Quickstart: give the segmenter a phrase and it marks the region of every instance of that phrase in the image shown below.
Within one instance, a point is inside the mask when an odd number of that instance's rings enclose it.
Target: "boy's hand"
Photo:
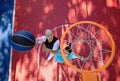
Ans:
[[[44,64],[42,65],[47,65],[48,64],[48,60],[45,60]]]
[[[43,47],[44,50],[47,54],[51,52],[50,51],[51,49],[46,48],[46,46],[44,44]]]
[[[39,39],[37,38],[35,42],[35,47],[37,48],[39,45]]]

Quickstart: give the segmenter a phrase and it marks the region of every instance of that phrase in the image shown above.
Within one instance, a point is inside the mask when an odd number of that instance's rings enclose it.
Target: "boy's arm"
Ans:
[[[57,54],[57,51],[46,48],[46,50],[48,53]]]
[[[39,44],[45,42],[46,40],[46,36],[42,36],[37,38],[36,39],[36,43],[35,47],[38,47]]]
[[[36,39],[37,44],[38,43],[42,43],[46,41],[46,36],[42,36],[37,38]]]
[[[82,62],[84,58],[83,56],[78,56],[80,55],[74,54],[72,51],[72,56],[73,58],[77,58],[81,60]]]
[[[44,51],[48,54],[49,53],[57,54],[57,52],[48,48],[47,49],[45,45],[43,45],[43,47]]]
[[[53,46],[53,48],[48,50],[51,52],[49,53],[56,54],[57,54],[57,49],[58,51],[60,44],[58,39]]]

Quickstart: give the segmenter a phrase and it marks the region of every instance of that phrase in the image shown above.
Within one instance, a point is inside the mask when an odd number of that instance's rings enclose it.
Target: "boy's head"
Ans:
[[[68,46],[64,48],[64,53],[66,54],[70,54],[72,51],[72,49]]]
[[[45,32],[46,37],[50,43],[51,41],[52,43],[53,37],[53,33],[51,29],[46,29]]]

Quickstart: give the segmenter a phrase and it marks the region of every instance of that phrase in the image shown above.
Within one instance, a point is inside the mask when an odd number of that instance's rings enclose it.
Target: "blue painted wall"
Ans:
[[[0,0],[0,81],[8,81],[9,77],[9,73],[10,59],[11,50],[10,43],[10,37],[11,39],[13,24],[12,26],[13,20],[12,22],[13,18],[13,14],[14,4],[14,0]]]

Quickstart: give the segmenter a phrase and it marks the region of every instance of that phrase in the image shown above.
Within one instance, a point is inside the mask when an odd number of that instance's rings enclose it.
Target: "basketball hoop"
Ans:
[[[66,63],[67,64],[71,67],[77,71],[81,73],[86,73],[91,72],[89,73],[99,72],[107,68],[111,63],[114,57],[115,53],[115,44],[113,39],[111,35],[105,27],[97,23],[90,21],[82,21],[78,22],[69,26],[63,34],[61,38],[60,51],[61,49],[62,55]],[[64,40],[65,40],[69,38],[68,34],[71,34],[72,38],[72,49],[75,54],[77,54],[77,53],[76,49],[79,48],[79,52],[78,55],[79,55],[82,53],[80,52],[84,53],[84,52],[80,51],[81,47],[85,45],[86,43],[86,47],[84,47],[84,51],[85,51],[89,52],[87,53],[88,55],[84,57],[84,59],[79,61],[77,64],[77,65],[72,63],[74,62],[69,62],[66,58],[63,51],[64,47],[63,48]],[[85,44],[83,45],[79,46],[81,45],[78,44]],[[89,48],[90,49],[85,49],[85,48]],[[76,59],[77,61],[80,59]],[[82,63],[82,65],[79,64]],[[83,48],[82,49],[83,51]]]

